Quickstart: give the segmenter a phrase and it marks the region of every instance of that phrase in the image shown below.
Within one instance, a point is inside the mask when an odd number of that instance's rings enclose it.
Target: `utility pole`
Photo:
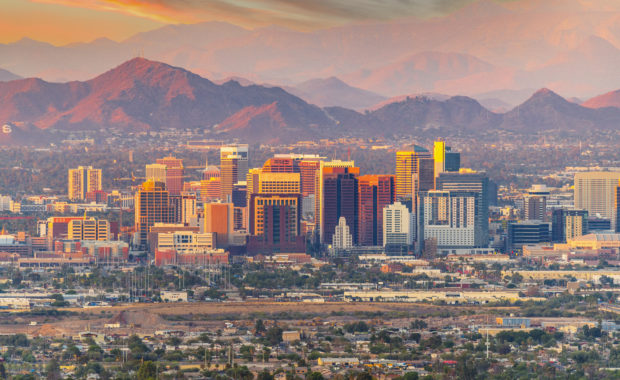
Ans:
[[[487,314],[487,318],[486,335],[486,355],[487,361],[489,358],[489,344],[490,346],[489,339],[489,331],[488,320],[488,316]]]

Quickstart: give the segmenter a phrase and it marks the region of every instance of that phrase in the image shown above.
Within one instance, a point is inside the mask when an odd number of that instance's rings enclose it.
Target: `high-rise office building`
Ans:
[[[317,155],[295,154],[277,154],[272,158],[270,159],[263,165],[262,172],[269,172],[273,173],[277,172],[290,173],[300,173],[301,177],[301,184],[300,186],[302,194],[305,197],[315,193],[315,179],[316,173],[320,166],[321,157]]]
[[[432,159],[431,153],[425,148],[418,146],[414,146],[413,150],[401,151],[397,151],[396,156],[396,195],[397,199],[411,198],[413,193],[413,177],[419,173],[419,159]],[[425,178],[427,175],[424,175],[418,178]]]
[[[166,165],[157,163],[155,164],[146,164],[146,172],[145,179],[146,181],[161,182],[165,184],[167,175],[167,169]]]
[[[300,172],[295,170],[295,163],[292,157],[274,157],[269,159],[265,162],[263,166],[262,171],[266,173],[287,173]]]
[[[207,166],[202,175],[202,180],[208,180],[212,178],[220,178],[220,169],[216,166]]]
[[[150,180],[143,183],[142,187],[135,195],[135,229],[137,236],[136,244],[142,247],[146,247],[148,240],[148,234],[151,227],[156,223],[171,223],[174,219],[174,210],[170,203],[169,193],[166,189],[164,182],[155,182]]]
[[[73,240],[95,240],[104,241],[110,239],[110,225],[108,221],[94,218],[85,218],[81,219],[74,219],[69,222],[68,233],[68,239]]]
[[[524,210],[523,214],[525,220],[534,220],[547,221],[546,210],[547,200],[550,196],[550,192],[545,185],[533,185],[524,196]]]
[[[395,245],[406,246],[413,244],[413,240],[415,233],[415,227],[414,216],[405,205],[399,202],[396,202],[388,206],[383,209],[383,246]]]
[[[476,218],[475,226],[476,230],[475,235],[476,240],[474,244],[477,247],[487,247],[489,240],[489,218],[488,195],[489,180],[485,173],[481,173],[470,171],[462,170],[459,172],[441,172],[437,179],[437,190],[457,191],[468,192],[473,192],[477,194],[476,205],[477,209],[475,214]]]
[[[317,158],[311,157],[302,159],[299,163],[299,166],[301,178],[301,189],[303,197],[316,196],[316,192],[315,187],[316,183],[316,175],[320,167],[320,160],[317,155]]]
[[[197,225],[197,205],[196,207],[197,199],[196,194],[192,192],[182,192],[177,195],[169,195],[169,202],[172,209],[173,217],[171,223],[190,225]]]
[[[620,172],[581,172],[575,174],[574,181],[574,206],[576,209],[587,210],[591,217],[599,216],[605,219],[612,219],[615,190],[618,185],[620,178]]]
[[[359,245],[372,246],[378,246],[383,245],[383,209],[394,202],[395,198],[395,178],[391,175],[366,175],[358,177],[358,200],[359,204],[358,217],[358,233]]]
[[[204,222],[203,229],[205,233],[216,233],[216,246],[219,248],[227,248],[231,242],[234,229],[234,205],[231,203],[206,203],[204,206]]]
[[[216,200],[221,199],[221,178],[217,177],[213,177],[208,179],[204,179],[200,181],[200,195],[203,202],[207,202]]]
[[[183,184],[184,172],[183,163],[182,159],[178,159],[174,157],[169,156],[161,159],[157,159],[156,163],[161,165],[165,165],[166,169],[165,178],[166,187],[171,195],[176,195],[180,194],[183,189]]]
[[[433,153],[433,157],[435,166],[434,173],[436,179],[442,172],[458,172],[460,169],[460,153],[452,151],[452,148],[446,145],[444,141],[440,140],[434,142]]]
[[[434,158],[427,158],[423,157],[418,159],[418,172],[413,174],[412,185],[412,199],[415,200],[418,194],[422,192],[426,192],[435,189]]]
[[[233,186],[233,190],[231,198],[231,202],[238,208],[245,208],[247,205],[247,181],[241,181]]]
[[[517,250],[522,250],[523,245],[543,243],[551,242],[550,224],[549,223],[532,220],[530,221],[524,221],[516,223],[514,222],[508,224],[507,229],[506,252],[511,253]]]
[[[286,252],[305,252],[305,240],[300,231],[300,222],[302,207],[300,187],[300,173],[296,173],[286,170],[257,173],[258,190],[250,195],[249,210],[249,219],[250,237],[248,243],[248,252],[252,254],[261,253]]]
[[[349,226],[347,224],[345,217],[340,217],[337,225],[334,232],[332,242],[332,247],[337,250],[344,250],[349,249],[353,247],[353,241]]]
[[[77,169],[68,169],[68,196],[71,201],[85,200],[87,192],[88,193],[102,190],[102,175],[101,169],[95,169],[91,166],[86,167],[80,166]]]
[[[359,175],[359,168],[354,166],[354,161],[337,161],[325,162],[321,161],[321,166],[317,174],[317,184],[316,188],[317,194],[315,218],[318,222],[316,227],[318,231],[320,242],[326,244],[331,244],[333,235],[338,221],[341,216],[345,218],[353,237],[353,243],[357,244],[358,212],[358,189],[357,178]]]
[[[245,181],[248,170],[248,144],[239,144],[237,145],[222,146],[220,149],[220,173],[222,189],[222,196],[224,200],[229,200],[232,195],[233,185],[240,181]]]
[[[479,242],[483,240],[477,235],[481,233],[478,202],[480,197],[478,193],[469,191],[447,190],[433,190],[422,195],[418,206],[419,218],[419,228],[418,238],[422,241],[429,239],[436,240],[438,248],[462,248],[487,247]]]
[[[553,211],[552,218],[552,242],[565,242],[570,239],[587,234],[589,230],[588,223],[588,212],[584,210],[574,210],[558,209]]]
[[[620,179],[619,182],[615,189],[614,200],[614,206],[611,226],[613,231],[620,233]]]
[[[266,194],[260,193],[251,195],[250,202],[250,236],[248,242],[248,253],[253,254],[261,253],[270,254],[278,252],[305,252],[305,239],[300,232],[301,200],[301,194]]]

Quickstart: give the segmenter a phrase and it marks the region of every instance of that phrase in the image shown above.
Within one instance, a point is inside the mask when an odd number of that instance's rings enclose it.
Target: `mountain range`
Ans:
[[[440,134],[448,136],[463,133],[474,135],[497,129],[513,131],[517,133],[535,133],[541,131],[559,131],[581,133],[594,129],[615,129],[620,123],[620,109],[594,99],[585,102],[583,106],[565,99],[548,89],[539,90],[523,103],[506,113],[492,112],[470,97],[432,94],[394,99],[363,113],[342,107],[318,107],[280,88],[249,84],[244,86],[233,80],[218,84],[184,69],[137,57],[90,80],[82,82],[52,83],[36,78],[20,79],[0,83],[0,125],[8,124],[13,130],[12,136],[0,136],[0,143],[24,143],[42,141],[48,130],[57,129],[70,131],[111,129],[129,132],[169,129],[204,131],[207,135],[220,138],[238,138],[255,143],[289,143],[301,140],[355,136],[361,137]],[[346,89],[339,81],[327,80],[327,84]],[[607,93],[603,99],[613,98]],[[599,109],[596,104],[605,105]]]
[[[5,81],[10,81],[18,79],[21,79],[21,77],[10,72],[11,71],[5,70],[0,68],[0,82]]]
[[[27,39],[0,45],[0,67],[23,77],[38,77],[50,82],[85,81],[133,57],[140,56],[184,68],[213,81],[231,77],[242,77],[254,83],[268,83],[281,87],[295,87],[302,82],[337,78],[343,82],[385,98],[427,92],[470,96],[480,101],[489,99],[497,104],[496,109],[512,108],[524,100],[521,96],[512,96],[517,92],[545,87],[564,94],[584,99],[619,88],[620,84],[617,68],[620,63],[620,13],[617,6],[605,8],[601,2],[579,0],[509,1],[480,0],[471,2],[449,15],[425,19],[407,18],[390,22],[363,23],[305,32],[272,26],[250,30],[222,22],[210,22],[188,25],[171,25],[139,34],[119,42],[103,38],[88,42],[57,46]],[[298,95],[322,106],[336,106],[359,109],[370,102],[345,97],[336,104],[316,97],[316,93],[303,95],[303,88]]]

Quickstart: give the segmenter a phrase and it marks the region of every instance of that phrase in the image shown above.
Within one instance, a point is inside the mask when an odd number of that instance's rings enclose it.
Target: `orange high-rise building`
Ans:
[[[174,219],[174,212],[172,207],[170,206],[169,193],[166,189],[165,184],[161,182],[155,182],[150,180],[143,183],[142,188],[135,195],[135,230],[138,235],[138,239],[136,243],[141,246],[146,247],[148,240],[148,234],[151,227],[156,223],[171,223]]]
[[[166,188],[171,195],[176,195],[180,194],[183,189],[183,182],[184,172],[183,163],[182,159],[178,159],[174,157],[169,156],[161,159],[157,159],[155,163],[166,166],[166,171],[165,178]]]
[[[227,247],[230,243],[231,236],[234,230],[234,205],[231,203],[206,203],[204,206],[204,232],[216,233],[216,245],[218,248]]]

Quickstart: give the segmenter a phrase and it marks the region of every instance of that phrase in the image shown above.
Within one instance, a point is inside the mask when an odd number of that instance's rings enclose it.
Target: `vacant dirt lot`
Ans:
[[[266,320],[276,319],[286,324],[304,326],[323,323],[343,324],[350,321],[362,320],[397,326],[407,326],[411,318],[423,318],[432,326],[452,325],[468,325],[474,321],[488,319],[499,313],[505,315],[511,308],[501,308],[470,306],[440,306],[416,303],[326,303],[282,302],[224,302],[206,303],[176,303],[136,304],[89,308],[67,308],[62,310],[73,312],[66,316],[35,316],[19,313],[0,313],[0,333],[26,333],[30,335],[57,336],[71,336],[83,331],[96,331],[109,333],[126,334],[138,333],[151,334],[156,330],[179,329],[186,331],[200,331],[223,328],[225,322],[229,321],[239,325],[251,326],[255,318],[262,318]],[[110,329],[104,326],[111,323],[121,323],[121,328]]]

